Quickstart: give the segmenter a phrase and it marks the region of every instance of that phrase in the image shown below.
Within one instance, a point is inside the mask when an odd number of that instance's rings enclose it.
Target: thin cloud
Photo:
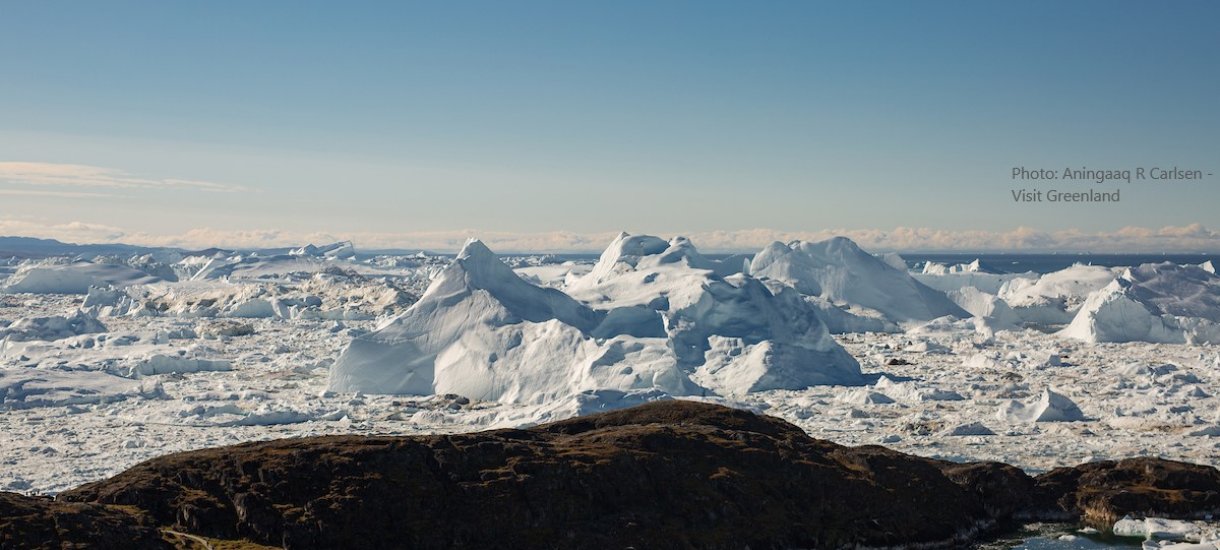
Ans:
[[[12,162],[0,162],[0,182],[34,186],[51,186],[114,189],[184,189],[213,192],[240,192],[250,190],[242,186],[198,180],[167,178],[160,179],[138,176],[118,169],[76,164],[10,161]]]
[[[116,195],[105,193],[74,191],[39,190],[21,189],[0,189],[0,195],[13,196],[33,196],[63,198],[90,198],[115,197]]]
[[[0,216],[0,235],[7,236],[22,236],[57,239],[63,242],[87,244],[92,243],[110,243],[119,242],[133,235],[119,228],[106,225],[81,222],[51,223],[32,220],[5,219]]]

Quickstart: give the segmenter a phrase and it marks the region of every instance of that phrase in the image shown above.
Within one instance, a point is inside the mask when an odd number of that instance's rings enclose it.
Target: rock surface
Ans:
[[[665,401],[518,430],[502,430],[470,434],[403,437],[333,436],[260,442],[175,454],[147,461],[117,476],[62,493],[57,501],[11,495],[16,504],[39,513],[0,513],[0,542],[60,530],[41,547],[58,548],[66,535],[82,536],[99,528],[133,530],[128,548],[157,548],[162,542],[148,538],[143,518],[160,527],[223,540],[246,540],[288,548],[380,547],[746,548],[881,546],[918,543],[950,546],[1015,518],[1108,521],[1130,512],[1188,517],[1215,512],[1220,501],[1220,473],[1212,468],[1147,458],[1087,464],[1034,477],[1000,463],[953,463],[911,456],[875,446],[846,447],[813,438],[782,420],[698,402]],[[82,519],[66,522],[46,519],[55,512]]]
[[[156,528],[149,524],[140,512],[95,504],[60,502],[48,498],[30,497],[14,493],[0,492],[0,548],[7,549],[41,548],[76,549],[171,548]]]
[[[1056,516],[1079,518],[1088,523],[1109,526],[1126,515],[1169,517],[1184,519],[1209,519],[1220,514],[1220,471],[1210,467],[1168,460],[1141,457],[1114,461],[1103,461],[1084,464],[1071,468],[1059,468],[1038,476],[1035,492],[1035,508],[1042,517],[1052,518]]]

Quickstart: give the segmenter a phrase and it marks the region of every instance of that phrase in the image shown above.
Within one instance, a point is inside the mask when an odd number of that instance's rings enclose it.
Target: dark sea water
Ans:
[[[977,546],[979,550],[1023,549],[1028,550],[1084,550],[1121,548],[1126,549],[1141,548],[1142,539],[1123,538],[1100,534],[1082,534],[1076,527],[1065,524],[1031,524],[1015,532],[1007,534],[993,541]]]

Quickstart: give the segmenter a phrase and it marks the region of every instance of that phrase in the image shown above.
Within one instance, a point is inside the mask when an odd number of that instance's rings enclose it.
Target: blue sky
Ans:
[[[1010,198],[1012,166],[1119,168],[1172,165],[1220,173],[1220,5],[1213,2],[841,2],[104,2],[6,2],[0,13],[0,163],[0,229],[92,240],[219,239],[290,239],[363,236],[381,245],[407,246],[470,234],[550,236],[558,249],[617,231],[719,235],[730,249],[735,235],[770,230],[778,235],[919,228],[951,239],[954,233],[1010,235],[1021,226],[1042,233],[1103,235],[1126,227],[1219,226],[1220,185],[1215,177],[1190,185],[1126,187],[1118,205],[1017,205]]]

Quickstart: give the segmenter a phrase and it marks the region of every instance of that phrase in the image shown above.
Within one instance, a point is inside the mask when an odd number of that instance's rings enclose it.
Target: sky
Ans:
[[[0,233],[81,241],[240,247],[350,238],[359,246],[455,248],[470,235],[516,250],[598,250],[617,232],[691,235],[697,245],[724,250],[756,248],[771,240],[847,234],[889,249],[1065,249],[1220,250],[1220,176],[1170,184],[1013,182],[1013,167],[1127,169],[1176,166],[1220,175],[1220,4],[1213,2],[768,2],[666,1],[261,2],[60,1],[0,3]],[[1018,188],[1123,189],[1117,204],[1016,204],[1010,191]]]

